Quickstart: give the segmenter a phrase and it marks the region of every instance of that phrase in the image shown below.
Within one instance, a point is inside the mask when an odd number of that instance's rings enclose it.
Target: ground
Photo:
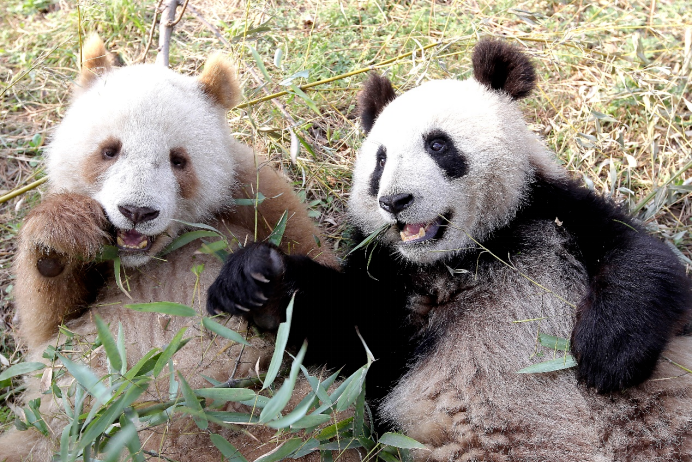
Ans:
[[[247,106],[229,111],[229,129],[241,140],[266,153],[295,183],[296,190],[305,197],[314,216],[338,252],[346,249],[344,209],[349,193],[350,170],[363,136],[355,112],[356,95],[369,70],[388,74],[399,92],[435,78],[466,78],[471,72],[470,51],[481,36],[502,37],[527,51],[539,70],[538,90],[522,104],[530,126],[542,136],[564,166],[596,190],[614,198],[643,220],[651,231],[669,242],[690,269],[691,259],[691,3],[685,0],[660,0],[565,2],[556,0],[502,1],[392,1],[323,0],[250,2],[211,0],[191,0],[172,37],[171,68],[183,73],[197,73],[210,51],[219,50],[237,61]],[[133,0],[6,0],[0,7],[0,196],[43,177],[42,151],[68,105],[70,87],[78,68],[80,39],[95,30],[127,64],[155,61],[157,32],[152,46],[143,58],[156,3]],[[41,198],[42,186],[0,204],[0,370],[21,360],[22,352],[12,343],[13,303],[11,264],[15,248],[16,234],[24,216]],[[0,424],[14,419],[6,406],[18,390],[0,387]],[[330,78],[335,80],[302,91],[297,87]],[[290,93],[260,103],[253,100],[282,91]]]

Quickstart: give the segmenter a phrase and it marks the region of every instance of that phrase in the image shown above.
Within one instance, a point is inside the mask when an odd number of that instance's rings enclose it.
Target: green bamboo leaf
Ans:
[[[163,250],[159,254],[160,257],[166,255],[175,250],[186,245],[191,242],[200,238],[207,237],[221,237],[223,241],[223,236],[215,231],[203,230],[198,230],[194,231],[187,232],[179,236],[173,241]]]
[[[125,446],[127,447],[130,455],[134,462],[145,462],[144,456],[140,439],[136,432],[136,428],[130,419],[126,414],[121,414],[119,422],[122,430],[120,431],[131,429],[135,430],[135,435],[124,441]],[[90,459],[84,457],[85,461]]]
[[[234,199],[235,204],[241,206],[253,206],[261,204],[266,198],[261,192],[257,192],[257,198],[240,198]]]
[[[382,435],[377,442],[383,445],[387,445],[402,449],[424,449],[427,447],[419,442],[411,438],[401,434],[397,433],[387,432]]]
[[[285,458],[298,449],[302,446],[303,442],[301,438],[293,438],[286,441],[278,447],[255,460],[255,462],[276,462],[281,460]]]
[[[291,92],[303,99],[307,106],[312,110],[319,116],[322,116],[315,102],[300,88],[294,84],[290,84]]]
[[[218,323],[211,318],[206,317],[202,319],[202,323],[205,328],[225,338],[244,345],[250,345],[239,333],[232,330]]]
[[[318,440],[322,441],[330,439],[334,437],[339,433],[346,429],[350,429],[353,420],[352,416],[337,423],[324,428],[316,437]]]
[[[285,416],[267,423],[267,426],[273,428],[277,429],[290,427],[290,426],[304,417],[314,402],[316,397],[315,393],[310,393],[290,412]]]
[[[153,374],[156,378],[168,363],[172,356],[184,346],[187,344],[187,340],[183,342],[182,338],[187,328],[188,327],[182,327],[175,335],[166,347],[155,363],[153,370]]]
[[[125,375],[127,368],[127,357],[125,345],[125,340],[123,331],[123,327],[121,322],[119,322],[118,330],[117,345],[118,352],[121,359],[121,367],[120,371],[121,375]]]
[[[135,426],[127,426],[110,438],[108,444],[106,445],[104,462],[116,462],[120,460],[120,456],[125,448],[127,447],[127,443],[133,438],[137,438],[137,432]]]
[[[328,422],[332,419],[331,415],[327,414],[309,414],[311,415],[306,415],[291,425],[291,429],[299,429],[310,428],[318,426]]]
[[[295,453],[291,455],[291,458],[296,459],[300,458],[310,453],[315,451],[319,446],[319,441],[314,438],[309,438],[311,439],[306,440],[302,445]]]
[[[92,372],[90,368],[82,364],[76,363],[57,353],[57,355],[70,373],[77,381],[84,388],[101,403],[107,402],[111,397],[110,391],[101,383],[99,378]]]
[[[193,418],[197,425],[202,430],[208,429],[208,421],[204,413],[201,405],[197,397],[179,370],[177,374],[180,381],[181,387],[186,404],[187,407],[194,411]]]
[[[248,46],[259,69],[261,71],[265,78],[268,83],[272,80],[268,73],[260,56],[256,50],[255,49],[255,48],[248,44]]]
[[[238,423],[243,424],[254,423],[258,423],[260,417],[245,413],[230,412],[220,411],[206,411],[205,413],[209,418],[220,422],[227,423]]]
[[[117,286],[121,291],[124,294],[132,301],[132,298],[128,291],[124,287],[121,276],[121,261],[120,257],[116,257],[113,259],[114,269],[114,273]]]
[[[112,245],[107,245],[102,247],[100,253],[95,257],[94,262],[99,263],[99,262],[110,261],[115,259],[119,256],[117,247]]]
[[[202,397],[227,402],[238,402],[252,400],[255,398],[256,394],[251,390],[244,388],[204,388],[195,390],[195,394]]]
[[[279,371],[288,339],[293,309],[295,293],[291,299],[287,307],[286,316],[286,321],[280,324],[277,333],[275,344],[275,348],[262,388],[263,390],[271,386]]]
[[[339,398],[336,405],[335,409],[339,412],[343,411],[353,404],[361,393],[368,368],[368,366],[363,366],[353,374],[349,384]]]
[[[540,363],[532,365],[517,371],[517,373],[542,373],[556,371],[577,366],[577,363],[570,353],[562,357]]]
[[[217,447],[224,457],[228,462],[248,462],[246,458],[230,443],[226,439],[219,435],[215,434],[210,434],[210,438],[213,444]]]
[[[361,442],[356,439],[352,438],[347,440],[339,440],[326,443],[320,445],[318,449],[322,450],[343,451],[347,449],[358,448],[362,447]]]
[[[569,340],[567,339],[539,333],[538,337],[540,344],[546,347],[550,348],[554,350],[569,351],[570,347]]]
[[[387,224],[374,231],[362,241],[349,251],[347,255],[352,253],[358,249],[368,245],[374,240],[381,234],[385,232],[391,225]]]
[[[77,449],[80,450],[92,444],[122,413],[124,409],[132,404],[148,387],[149,380],[141,380],[134,383],[123,396],[107,407],[105,412],[91,422],[83,434]]]
[[[95,313],[94,318],[97,329],[97,334],[100,341],[104,348],[112,369],[116,371],[120,371],[122,366],[122,362],[118,347],[107,325],[99,315]]]
[[[266,423],[276,418],[286,406],[290,399],[295,385],[302,361],[305,355],[307,348],[307,342],[305,341],[292,363],[289,375],[275,395],[270,400],[260,414],[260,423]]]
[[[222,236],[225,235],[215,228],[207,224],[203,223],[196,223],[188,222],[183,220],[175,219],[170,219],[173,221],[178,222],[187,226],[190,227],[208,230],[208,231],[212,231],[221,236]]]
[[[125,307],[139,312],[154,312],[177,316],[193,317],[198,313],[194,309],[186,305],[172,302],[153,302],[151,303],[126,304]]]
[[[277,223],[277,224],[270,235],[267,239],[267,243],[268,242],[277,246],[280,246],[283,235],[286,227],[288,216],[288,211],[285,210],[280,218]]]
[[[40,362],[23,362],[9,367],[0,374],[0,381],[6,380],[16,376],[22,375],[31,372],[43,369],[47,366]]]

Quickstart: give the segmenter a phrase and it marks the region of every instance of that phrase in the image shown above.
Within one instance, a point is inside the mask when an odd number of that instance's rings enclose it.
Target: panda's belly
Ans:
[[[416,363],[386,398],[381,408],[385,416],[408,435],[427,445],[431,451],[418,451],[421,458],[429,460],[501,460],[517,458],[524,460],[541,460],[547,442],[553,441],[565,449],[565,455],[589,452],[599,459],[590,445],[597,441],[594,430],[588,427],[576,428],[564,423],[589,420],[589,405],[576,386],[573,369],[543,374],[517,374],[518,370],[533,364],[555,358],[553,351],[537,345],[537,333],[570,339],[575,311],[574,307],[585,292],[587,278],[583,268],[562,246],[559,239],[556,243],[513,258],[511,267],[499,262],[459,276],[453,276],[447,283],[450,287],[463,286],[462,290],[444,303],[429,309],[428,326],[440,332],[435,348]],[[455,281],[455,277],[473,278],[473,282]],[[410,308],[415,310],[415,301],[410,301]]]

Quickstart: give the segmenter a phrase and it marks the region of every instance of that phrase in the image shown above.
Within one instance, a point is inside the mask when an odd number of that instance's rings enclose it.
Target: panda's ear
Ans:
[[[77,90],[84,90],[90,87],[97,79],[111,70],[114,64],[117,59],[116,55],[107,51],[103,42],[97,34],[93,33],[87,39],[83,45],[82,50],[82,60],[80,73],[77,84]]]
[[[389,103],[397,97],[390,81],[385,77],[381,77],[372,72],[358,96],[358,105],[363,129],[367,133],[370,131],[377,117],[385,107]]]
[[[474,76],[476,80],[492,89],[506,92],[514,99],[519,99],[528,95],[535,88],[536,78],[534,68],[528,57],[515,47],[502,41],[488,40],[483,40],[475,46],[472,57]]]
[[[226,109],[230,109],[239,103],[241,94],[240,88],[233,65],[219,53],[215,53],[209,57],[205,63],[204,68],[198,79],[201,85],[203,92],[213,100],[217,104]]]

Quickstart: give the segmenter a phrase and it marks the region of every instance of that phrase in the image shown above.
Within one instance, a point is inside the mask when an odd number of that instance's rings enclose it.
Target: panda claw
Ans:
[[[246,312],[250,312],[250,309],[245,307],[241,305],[236,303],[237,304],[234,304],[236,308],[242,311]]]
[[[265,302],[269,299],[264,294],[260,292],[256,292],[255,296],[262,302]],[[261,303],[258,306],[263,304]]]
[[[265,277],[265,276],[259,273],[255,272],[251,272],[250,274],[252,278],[262,283],[267,283],[271,281]]]

